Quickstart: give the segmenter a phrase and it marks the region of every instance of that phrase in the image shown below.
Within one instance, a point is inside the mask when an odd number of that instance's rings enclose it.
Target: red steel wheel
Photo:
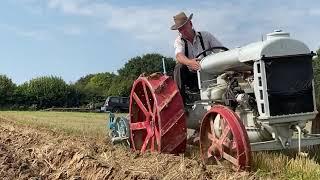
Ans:
[[[130,105],[129,109],[130,119],[130,132],[131,148],[139,151],[143,153],[148,150],[160,152],[177,154],[185,151],[186,145],[187,130],[183,103],[181,96],[175,82],[168,76],[157,73],[147,77],[141,76],[134,82],[130,97]]]
[[[221,105],[215,105],[207,112],[201,124],[200,133],[200,148],[202,159],[206,164],[213,160],[219,163],[223,160],[227,160],[236,170],[246,170],[250,168],[251,155],[251,151],[248,136],[244,126],[238,116],[232,110],[225,106]]]

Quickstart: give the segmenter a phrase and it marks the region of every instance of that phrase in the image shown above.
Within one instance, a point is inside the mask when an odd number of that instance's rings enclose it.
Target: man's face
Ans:
[[[188,22],[178,29],[178,30],[182,35],[182,37],[187,38],[189,38],[193,36],[193,30],[191,21],[188,21]]]

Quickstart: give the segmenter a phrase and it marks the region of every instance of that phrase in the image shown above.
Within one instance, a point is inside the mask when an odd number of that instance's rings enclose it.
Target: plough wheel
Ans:
[[[220,105],[215,105],[207,112],[201,124],[200,133],[200,148],[201,154],[203,161],[207,164],[213,161],[219,164],[224,160],[230,164],[237,170],[246,170],[250,168],[251,153],[248,136],[244,126],[237,115],[232,110],[227,107]]]
[[[131,148],[140,152],[143,153],[148,150],[166,153],[172,153],[177,154],[185,151],[186,145],[187,130],[183,102],[180,93],[174,81],[168,76],[160,74],[153,74],[153,75],[146,77],[141,76],[134,82],[130,98],[130,105],[129,109],[130,117],[130,122]]]

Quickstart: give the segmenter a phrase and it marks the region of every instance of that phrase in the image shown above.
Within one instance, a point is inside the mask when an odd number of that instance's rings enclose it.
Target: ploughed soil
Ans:
[[[0,179],[102,179],[252,179],[256,178],[254,173],[246,172],[235,172],[228,168],[217,165],[204,166],[197,155],[198,151],[194,152],[189,148],[188,152],[183,155],[177,156],[165,154],[153,153],[140,154],[120,145],[115,146],[110,143],[107,138],[103,139],[87,138],[75,136],[70,136],[63,133],[59,133],[46,129],[42,129],[14,123],[13,120],[1,118],[0,121]]]

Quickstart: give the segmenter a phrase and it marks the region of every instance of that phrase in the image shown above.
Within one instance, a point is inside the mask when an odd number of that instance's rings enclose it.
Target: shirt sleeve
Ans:
[[[183,53],[184,55],[185,51],[184,53],[185,49],[185,44],[181,39],[180,37],[177,37],[174,43],[175,53],[176,56],[178,53]]]

